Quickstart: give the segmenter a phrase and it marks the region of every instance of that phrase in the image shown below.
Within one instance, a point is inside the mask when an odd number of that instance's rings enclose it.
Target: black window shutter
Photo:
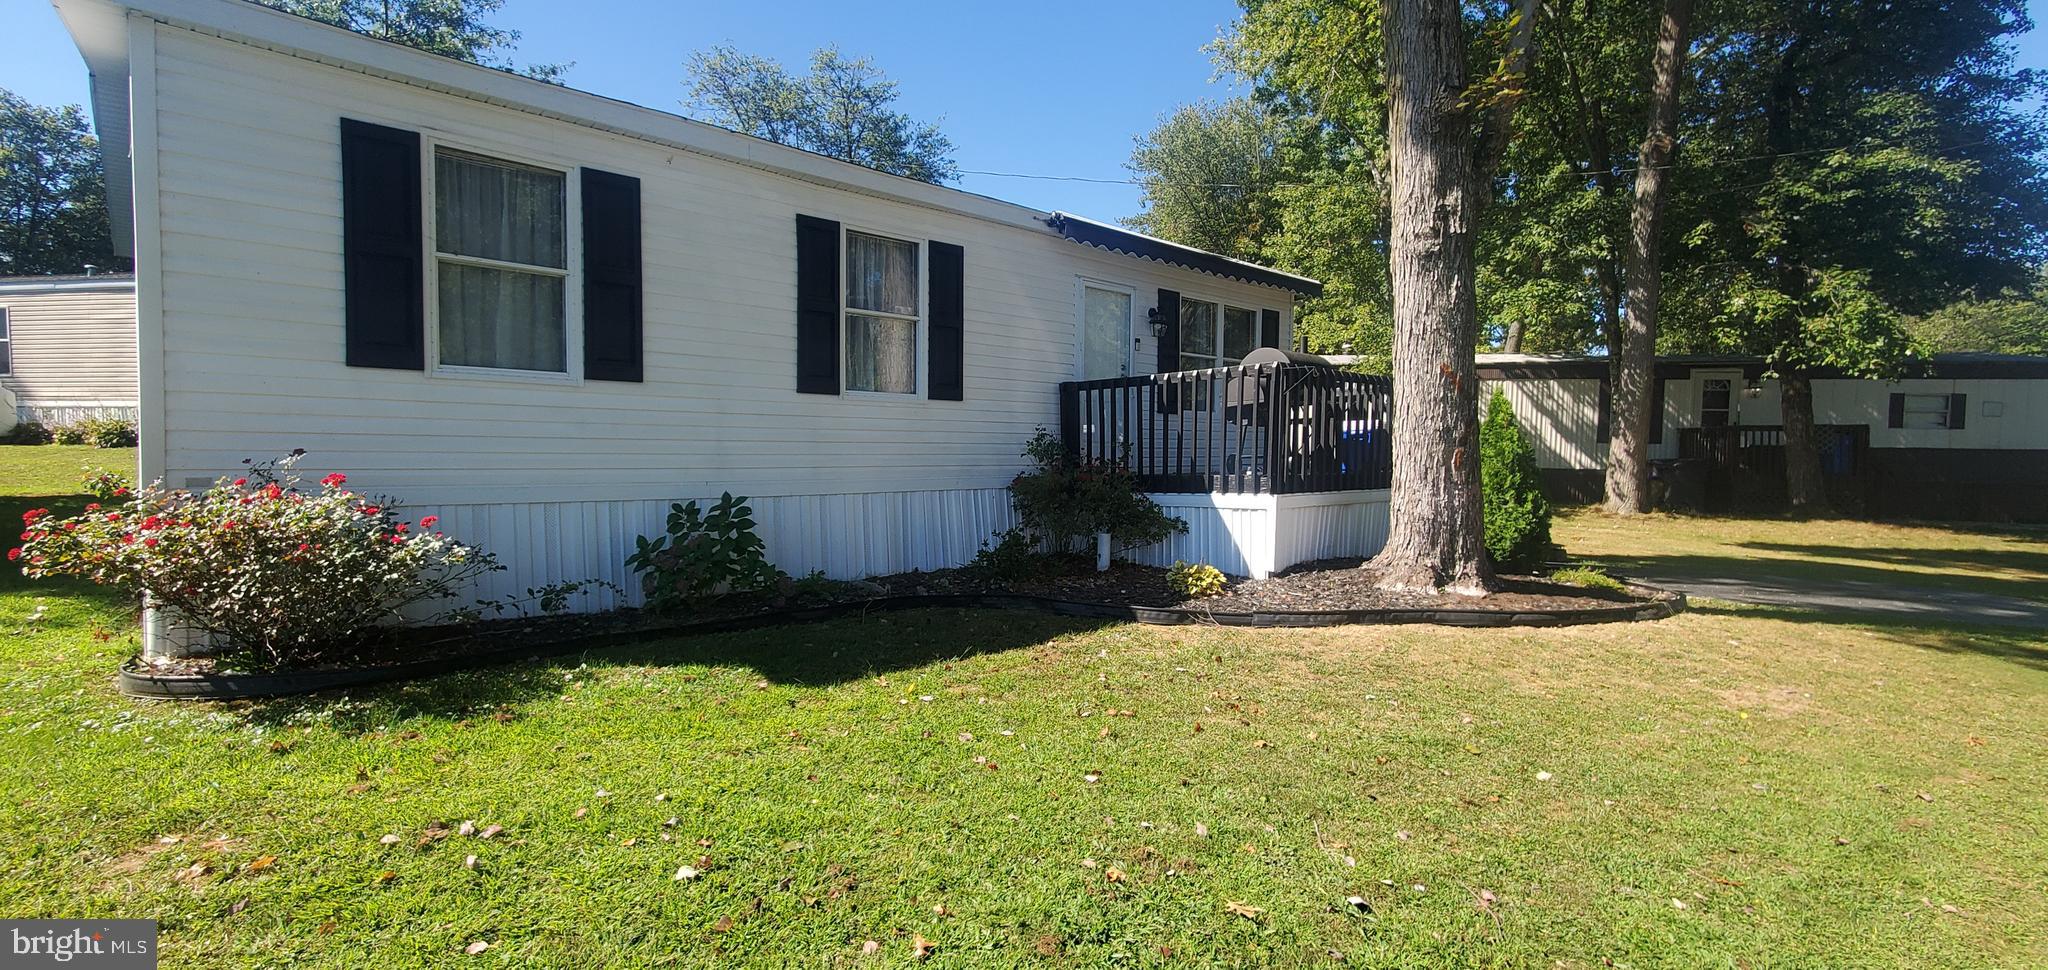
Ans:
[[[1967,395],[1963,393],[1954,393],[1949,395],[1948,430],[1957,430],[1964,429],[1966,425]]]
[[[421,145],[418,133],[343,118],[340,122],[345,310],[345,361],[348,366],[419,370],[424,368],[424,314],[421,179]]]
[[[796,218],[797,238],[797,389],[799,393],[836,394],[840,392],[839,359],[839,222],[799,214]]]
[[[1261,314],[1261,339],[1260,346],[1271,348],[1282,348],[1281,337],[1281,313],[1275,309],[1262,309]]]
[[[584,374],[587,379],[634,382],[643,381],[642,330],[643,326],[640,179],[587,168],[581,170],[584,295]]]
[[[1905,397],[1904,393],[1891,393],[1889,397],[1888,428],[1897,429],[1904,427]]]
[[[964,249],[957,245],[932,240],[929,245],[929,361],[928,398],[932,400],[964,401]]]
[[[1161,288],[1157,294],[1157,310],[1164,327],[1157,341],[1156,371],[1162,373],[1179,371],[1180,294],[1176,291]]]
[[[1159,289],[1157,293],[1157,312],[1163,325],[1157,338],[1156,359],[1156,373],[1167,373],[1179,371],[1180,294],[1175,290]],[[1178,388],[1170,384],[1156,388],[1155,409],[1160,413],[1171,413],[1179,410]]]
[[[1649,444],[1661,444],[1664,436],[1666,393],[1666,378],[1655,378],[1653,382]]]
[[[1608,379],[1602,378],[1599,385],[1598,410],[1596,422],[1596,442],[1609,442],[1611,434],[1612,402],[1611,384]]]

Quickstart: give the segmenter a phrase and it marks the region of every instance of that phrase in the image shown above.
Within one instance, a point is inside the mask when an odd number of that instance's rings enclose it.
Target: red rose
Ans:
[[[431,529],[438,521],[438,515],[429,515],[422,518],[419,522],[420,527],[424,529]]]
[[[96,503],[88,503],[83,509],[88,512],[97,511],[101,508],[100,504],[95,502]]]
[[[236,478],[232,484],[236,487],[246,486],[248,479],[246,478]]]
[[[347,481],[346,475],[339,473],[334,473],[327,476],[321,480],[321,485],[329,487],[337,487],[343,484]]]
[[[129,494],[129,490],[125,487],[121,487],[115,489],[112,493],[114,496],[119,497],[125,496]]]
[[[264,487],[263,493],[266,497],[273,500],[280,498],[283,492],[281,486],[276,483],[272,483]]]
[[[106,521],[115,522],[120,521],[122,517],[120,513],[116,512],[106,514]]]
[[[160,516],[151,515],[144,520],[141,526],[144,530],[154,530],[162,528],[164,523]]]
[[[383,511],[380,507],[372,505],[367,505],[360,508],[360,513],[365,516],[374,516],[379,514]]]
[[[144,545],[148,547],[154,547],[159,544],[159,540],[154,537],[150,537],[143,540]]]
[[[297,551],[303,553],[308,551],[313,547],[309,544],[305,543],[300,543]]]
[[[9,562],[18,561],[22,554],[23,550],[17,547],[9,549],[7,556]]]
[[[409,527],[409,523],[405,523],[401,522],[394,527],[394,533],[403,533],[407,531]]]
[[[394,533],[390,538],[390,542],[395,545],[403,544],[404,540],[403,536]]]

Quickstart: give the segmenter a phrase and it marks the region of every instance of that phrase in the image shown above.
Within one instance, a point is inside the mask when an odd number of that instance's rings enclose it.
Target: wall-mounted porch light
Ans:
[[[1155,339],[1162,339],[1167,328],[1167,324],[1162,313],[1158,307],[1153,307],[1148,310],[1148,320]]]
[[[1748,398],[1759,398],[1762,396],[1763,388],[1761,381],[1751,380],[1744,385],[1743,392],[1744,396]]]

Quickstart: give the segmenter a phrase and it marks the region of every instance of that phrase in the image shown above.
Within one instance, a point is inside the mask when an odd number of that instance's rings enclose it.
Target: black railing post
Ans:
[[[1079,455],[1080,418],[1079,412],[1078,389],[1076,382],[1068,381],[1059,384],[1059,404],[1060,408],[1059,431],[1065,456],[1070,463],[1075,461]]]

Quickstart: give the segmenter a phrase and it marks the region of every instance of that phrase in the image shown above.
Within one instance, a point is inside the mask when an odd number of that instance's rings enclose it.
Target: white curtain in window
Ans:
[[[919,314],[917,244],[854,233],[847,233],[847,307],[905,316],[915,316]]]
[[[436,155],[436,198],[437,248],[439,252],[555,268],[566,268],[564,175],[467,155],[443,152]]]
[[[1095,380],[1125,376],[1131,339],[1132,296],[1126,292],[1084,286],[1083,333],[1083,380]]]
[[[916,393],[916,321],[856,314],[847,316],[848,389],[911,394]]]
[[[439,322],[440,356],[443,364],[539,371],[567,372],[563,278],[472,266],[444,261],[439,266]]]

